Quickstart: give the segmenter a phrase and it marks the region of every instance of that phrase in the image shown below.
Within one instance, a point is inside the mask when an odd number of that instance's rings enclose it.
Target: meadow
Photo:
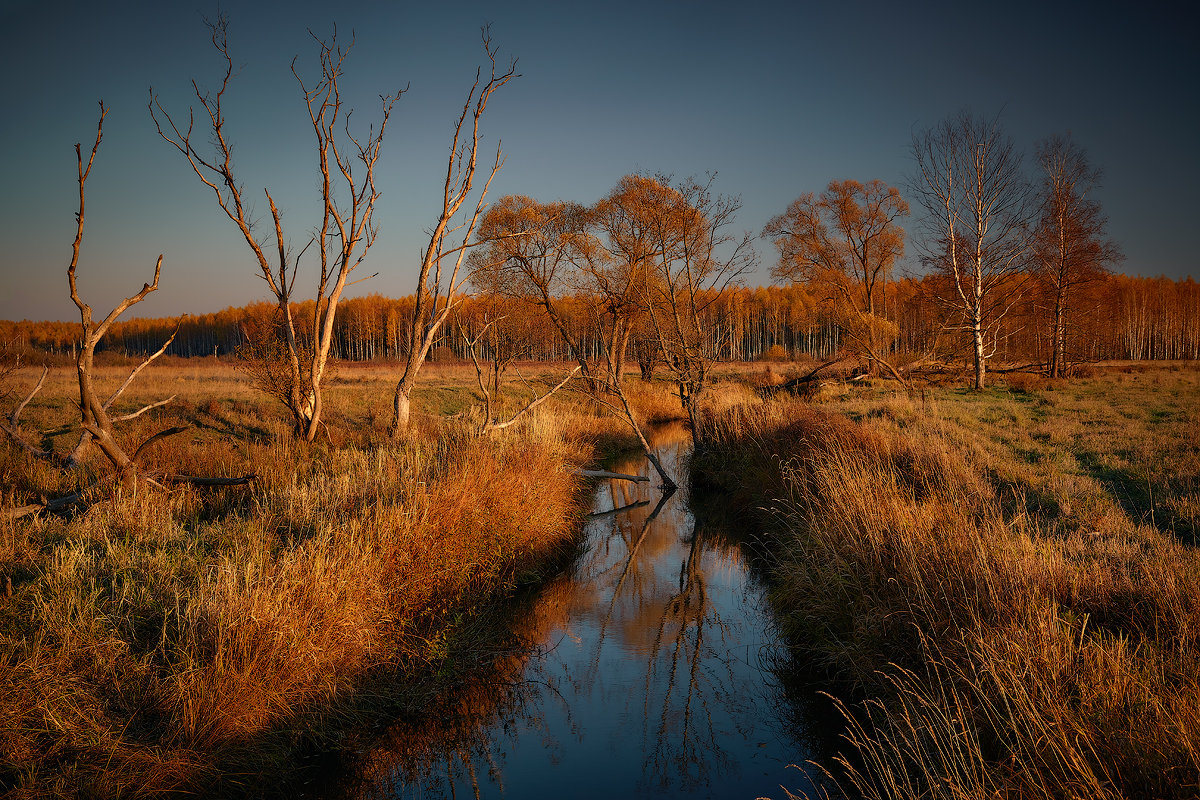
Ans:
[[[710,419],[712,448],[692,466],[703,482],[759,513],[774,554],[774,596],[798,659],[831,678],[851,722],[846,757],[826,765],[853,794],[869,797],[989,798],[994,797],[1194,797],[1200,788],[1200,559],[1194,547],[1200,486],[1200,370],[1178,365],[1165,367],[1109,367],[1068,383],[1017,374],[983,394],[945,386],[905,393],[878,386],[830,382],[809,402],[786,399],[731,409]]]

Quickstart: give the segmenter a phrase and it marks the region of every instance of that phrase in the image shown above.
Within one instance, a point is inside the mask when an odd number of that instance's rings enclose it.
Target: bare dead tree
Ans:
[[[395,439],[404,435],[408,428],[412,396],[418,374],[452,311],[461,300],[463,284],[469,276],[462,266],[469,250],[477,244],[473,237],[485,208],[486,197],[492,181],[504,163],[499,144],[486,179],[475,200],[473,213],[460,219],[459,214],[475,188],[480,140],[480,124],[493,94],[517,75],[515,59],[503,70],[498,69],[496,58],[497,48],[491,41],[489,28],[483,27],[482,41],[489,67],[486,81],[481,67],[477,69],[476,77],[453,129],[442,196],[442,206],[424,251],[416,283],[415,306],[408,322],[408,351],[404,368],[393,394],[393,414],[388,433]]]
[[[322,387],[332,342],[337,306],[345,289],[366,278],[350,281],[351,274],[361,265],[379,233],[373,215],[380,194],[375,183],[375,171],[392,108],[405,90],[382,96],[378,130],[372,125],[360,139],[350,131],[351,111],[344,111],[339,85],[345,62],[354,46],[353,40],[344,47],[337,43],[336,29],[329,41],[311,35],[318,46],[321,76],[310,86],[299,73],[294,58],[291,69],[304,97],[316,144],[322,212],[311,239],[294,259],[282,223],[281,214],[269,190],[264,188],[273,224],[273,235],[258,236],[244,198],[244,188],[236,178],[222,103],[234,72],[229,46],[227,17],[221,16],[209,25],[212,44],[226,65],[220,88],[213,94],[192,81],[194,94],[206,118],[211,154],[204,154],[195,142],[194,112],[190,108],[186,125],[177,124],[151,91],[149,110],[160,135],[184,156],[198,178],[212,191],[221,210],[235,224],[257,260],[260,272],[279,308],[286,370],[269,368],[255,373],[283,385],[261,386],[269,395],[282,398],[292,417],[296,436],[312,442],[322,421]],[[314,315],[302,324],[293,317],[292,305],[301,256],[315,243],[319,262]]]
[[[164,352],[174,335],[157,351],[134,368],[121,386],[106,399],[101,399],[93,384],[94,349],[117,317],[158,288],[163,255],[157,258],[152,283],[145,284],[139,292],[122,301],[99,322],[94,321],[92,308],[81,299],[77,289],[76,274],[85,221],[85,183],[89,175],[102,139],[103,123],[108,111],[101,102],[96,137],[85,167],[80,143],[76,145],[79,204],[76,215],[77,227],[68,274],[71,298],[80,312],[83,337],[77,361],[77,372],[80,395],[81,432],[79,441],[68,455],[59,454],[51,447],[34,445],[23,432],[19,418],[24,409],[43,386],[47,370],[43,370],[35,386],[15,407],[0,427],[12,442],[30,455],[70,468],[79,466],[90,444],[95,443],[117,471],[121,486],[130,493],[136,488],[136,467],[134,461],[117,442],[113,433],[113,423],[134,418],[151,409],[166,404],[171,398],[146,406],[134,412],[114,417],[109,414],[112,405],[143,368]]]
[[[39,447],[32,443],[21,427],[20,416],[28,404],[41,390],[48,372],[48,367],[43,367],[40,376],[31,390],[23,396],[16,395],[21,398],[7,415],[0,419],[0,429],[13,444],[33,457],[45,460],[57,461],[59,458],[50,447]],[[14,396],[14,391],[9,384],[23,368],[18,357],[14,362],[6,364],[2,376],[4,380],[2,399],[7,402],[9,398]]]
[[[523,309],[508,308],[508,313],[498,315],[497,297],[494,293],[484,297],[487,310],[483,312],[483,327],[478,329],[472,337],[470,333],[475,327],[471,321],[458,319],[456,325],[468,346],[475,348],[477,357],[486,362],[493,394],[499,395],[503,377],[518,359],[531,359],[534,345],[530,339],[529,325],[534,321],[520,313]]]
[[[913,137],[912,152],[917,166],[909,187],[925,214],[921,220],[923,260],[927,267],[946,276],[953,290],[945,302],[960,321],[958,327],[969,334],[973,350],[976,391],[984,389],[987,362],[995,353],[995,329],[1019,298],[1021,281],[1013,279],[1024,272],[1029,258],[1030,241],[1027,234],[1033,209],[1031,189],[1022,172],[1022,157],[1001,127],[998,117],[987,120],[964,111]]]
[[[94,386],[94,351],[112,324],[126,311],[158,288],[163,257],[158,255],[152,282],[144,284],[140,291],[122,301],[98,322],[94,319],[92,307],[82,299],[78,291],[76,276],[85,223],[85,185],[102,139],[103,123],[108,111],[101,102],[96,137],[85,167],[80,143],[76,145],[79,202],[76,214],[77,227],[67,274],[71,298],[80,313],[82,340],[77,360],[81,436],[78,443],[68,455],[61,455],[48,446],[39,447],[30,442],[21,429],[19,418],[23,410],[43,386],[47,372],[44,368],[35,386],[17,405],[0,427],[12,442],[34,457],[50,461],[64,468],[78,468],[89,445],[94,443],[114,468],[121,490],[131,494],[136,491],[139,476],[136,462],[149,445],[164,438],[185,431],[187,427],[174,427],[158,431],[146,439],[130,453],[117,441],[114,428],[115,423],[132,419],[169,402],[173,398],[149,404],[135,411],[115,416],[110,414],[112,405],[144,368],[165,352],[175,335],[171,335],[160,348],[137,365],[125,380],[106,400]],[[82,496],[82,492],[65,498],[6,511],[5,516],[15,517],[45,509],[58,509],[75,502]],[[252,480],[252,476],[236,479],[194,479],[181,476],[158,476],[170,480],[182,480],[211,485],[224,485]]]
[[[22,352],[15,342],[0,342],[0,403],[7,403],[14,391],[9,382],[22,370]]]

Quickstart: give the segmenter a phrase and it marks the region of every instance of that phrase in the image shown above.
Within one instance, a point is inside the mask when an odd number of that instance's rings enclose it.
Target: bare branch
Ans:
[[[179,330],[178,325],[170,336],[157,351],[142,361],[138,366],[134,368],[124,382],[109,398],[102,406],[107,411],[119,396],[132,382],[141,371],[154,360],[163,354],[175,338]],[[154,405],[164,405],[168,400]],[[121,419],[129,419],[133,416],[128,416]],[[154,406],[148,406],[144,411]]]
[[[26,406],[41,389],[48,373],[48,367],[44,366],[40,376],[34,387],[24,399],[17,405],[9,416],[8,421],[10,425],[14,428],[18,427],[20,415]]]
[[[634,482],[647,482],[651,479],[648,476],[627,474],[602,470],[582,469],[576,469],[573,473],[581,476],[595,478],[624,480]],[[638,505],[648,505],[648,501],[644,501]]]
[[[142,442],[132,455],[131,460],[136,462],[141,453],[151,444],[161,439],[189,430],[190,426],[178,426],[160,431],[152,435]]]
[[[551,389],[531,401],[508,420],[503,422],[489,423],[484,430],[501,430],[511,426],[517,422],[525,415],[543,403],[551,396],[561,389],[580,371],[581,367],[576,366],[566,377]]]
[[[134,412],[111,418],[111,422],[115,423],[127,421],[136,418],[153,409],[167,405],[175,399],[178,395],[173,395],[165,399],[149,404]]]

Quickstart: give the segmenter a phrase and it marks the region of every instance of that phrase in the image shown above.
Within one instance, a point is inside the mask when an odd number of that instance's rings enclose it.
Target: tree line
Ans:
[[[1200,359],[1200,283],[1192,279],[1132,276],[1108,273],[1088,287],[1083,300],[1087,313],[1066,334],[1067,350],[1075,361]],[[778,354],[826,359],[843,347],[843,333],[819,291],[802,283],[751,288],[735,286],[722,297],[712,315],[725,327],[723,358],[751,362]],[[246,342],[247,329],[271,318],[275,305],[261,302],[205,314],[123,320],[114,323],[96,351],[136,356],[154,352],[177,330],[165,353],[181,357],[234,356]],[[433,360],[470,360],[466,341],[491,320],[506,318],[498,347],[530,360],[568,360],[570,356],[560,338],[522,304],[510,298],[465,296],[445,331],[437,339],[431,351]],[[401,324],[415,305],[413,297],[390,298],[374,294],[343,300],[334,328],[331,356],[345,361],[400,361],[407,354],[407,340]],[[905,278],[889,283],[883,313],[896,324],[896,334],[887,347],[889,353],[913,356],[929,351],[940,339],[949,356],[955,344],[943,332],[935,277]],[[1004,362],[1047,364],[1053,347],[1053,331],[1045,311],[1054,298],[1036,286],[1025,286],[1025,300],[997,330],[999,356]],[[33,361],[46,356],[74,356],[81,343],[78,323],[55,321],[0,321],[0,342],[25,351]],[[566,325],[591,359],[602,359],[602,343],[588,311],[593,301],[574,295],[562,303]],[[311,317],[312,301],[292,305],[295,318]]]

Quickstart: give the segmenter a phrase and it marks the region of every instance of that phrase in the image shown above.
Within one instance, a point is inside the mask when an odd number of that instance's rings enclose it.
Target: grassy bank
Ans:
[[[1000,387],[982,395],[935,388],[922,401],[856,388],[821,406],[784,400],[734,409],[710,419],[713,448],[693,465],[701,480],[721,487],[749,507],[764,507],[777,556],[775,600],[785,613],[790,639],[805,657],[869,698],[851,732],[855,752],[845,782],[870,797],[1195,797],[1200,786],[1200,554],[1180,541],[1195,531],[1198,484],[1196,371],[1103,374],[1074,384]]]
[[[423,694],[410,688],[452,672],[476,613],[517,586],[537,581],[575,540],[581,488],[570,468],[593,456],[593,441],[616,436],[609,424],[584,411],[558,410],[499,438],[470,436],[467,423],[436,420],[445,406],[470,406],[465,377],[434,374],[424,396],[432,405],[408,441],[392,445],[382,436],[387,376],[343,371],[331,400],[330,435],[312,446],[292,441],[284,418],[253,396],[227,367],[182,364],[150,371],[130,405],[178,392],[177,402],[128,426],[131,442],[169,425],[191,424],[190,432],[156,445],[145,466],[202,475],[259,474],[256,486],[218,491],[152,490],[98,503],[73,515],[0,522],[0,785],[14,796],[160,796],[177,792],[232,795],[276,791],[304,752]],[[7,447],[0,450],[0,478],[7,506],[68,492],[91,474],[64,476]],[[25,413],[30,428],[49,427],[67,413],[71,375],[62,371]]]

